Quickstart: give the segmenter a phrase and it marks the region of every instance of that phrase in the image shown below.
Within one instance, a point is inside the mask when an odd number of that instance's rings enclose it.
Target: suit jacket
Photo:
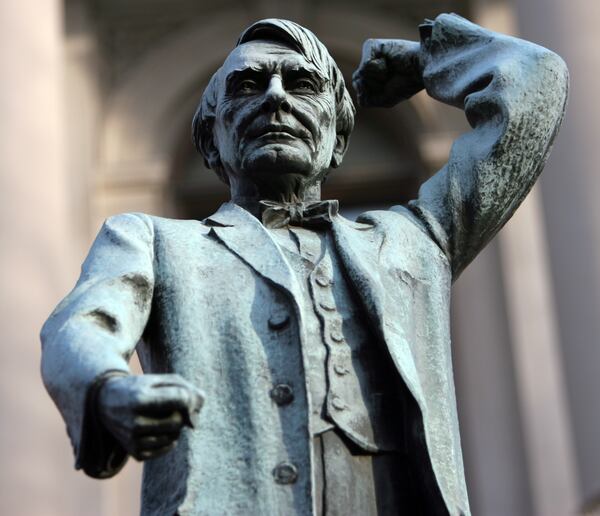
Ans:
[[[145,372],[177,372],[207,392],[198,428],[185,433],[175,451],[144,465],[143,514],[310,514],[312,510],[311,445],[308,430],[309,399],[305,387],[302,314],[298,304],[300,287],[277,245],[257,219],[231,202],[205,221],[170,220],[141,214],[120,215],[107,220],[86,259],[79,282],[44,325],[42,371],[46,386],[64,416],[80,467],[93,476],[114,475],[125,458],[117,443],[95,425],[87,403],[96,381],[110,371],[128,372],[127,360],[137,346]],[[341,261],[378,337],[384,342],[418,409],[412,443],[443,507],[451,514],[469,514],[458,427],[452,369],[449,316],[450,287],[453,280],[508,219],[529,190],[543,166],[564,111],[568,82],[565,64],[555,54],[530,43],[489,32],[455,15],[440,15],[422,43],[426,53],[424,79],[427,92],[438,100],[464,108],[473,130],[455,141],[448,164],[421,187],[418,198],[405,206],[365,213],[355,223],[336,216],[331,229]],[[295,402],[283,408],[276,406],[267,393],[281,378],[295,387]],[[294,485],[279,485],[272,474],[281,462],[293,462],[300,472]],[[288,325],[269,324],[283,318]]]

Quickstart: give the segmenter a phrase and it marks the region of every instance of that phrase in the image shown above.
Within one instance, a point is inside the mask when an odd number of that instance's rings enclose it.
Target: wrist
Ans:
[[[86,474],[94,478],[107,478],[116,474],[126,462],[127,454],[108,429],[104,425],[99,404],[100,394],[106,384],[113,378],[128,376],[127,371],[113,370],[104,373],[97,377],[87,390],[82,427],[76,461],[76,468],[85,470]]]
[[[128,372],[117,370],[111,370],[113,371],[108,371],[99,376],[88,391],[88,397],[87,404],[88,408],[92,409],[102,422],[102,406],[104,405],[103,398],[109,394],[109,389],[111,385],[126,377],[131,376]]]

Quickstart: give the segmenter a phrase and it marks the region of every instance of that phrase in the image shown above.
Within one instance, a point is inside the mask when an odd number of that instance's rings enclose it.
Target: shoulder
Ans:
[[[133,215],[144,216],[154,229],[155,232],[184,232],[186,233],[192,231],[195,233],[208,233],[210,229],[205,223],[206,222],[194,219],[181,219],[162,217],[153,215],[137,214]]]
[[[147,234],[153,237],[156,233],[163,232],[184,232],[194,230],[195,232],[208,233],[209,229],[202,221],[187,219],[178,219],[168,218],[137,212],[124,213],[117,214],[107,218],[103,225],[103,229],[126,231],[135,234]]]
[[[150,216],[142,213],[121,213],[108,217],[104,222],[101,229],[101,233],[105,231],[114,231],[145,232],[153,232],[153,224]]]
[[[375,225],[384,233],[388,244],[401,246],[405,249],[408,245],[414,250],[418,249],[431,256],[435,256],[447,262],[447,257],[438,243],[432,236],[430,229],[411,209],[401,205],[396,205],[387,210],[378,210],[368,211],[362,214],[357,218],[357,222],[368,224]]]
[[[400,205],[396,205],[387,210],[373,210],[362,213],[357,219],[358,223],[377,225],[385,230],[394,232],[398,231],[405,232],[416,238],[429,237],[429,233],[421,221],[407,208]]]

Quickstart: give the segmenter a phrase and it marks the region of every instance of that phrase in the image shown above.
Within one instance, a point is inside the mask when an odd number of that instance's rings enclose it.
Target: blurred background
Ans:
[[[600,491],[600,350],[598,343],[600,332],[600,178],[597,173],[600,103],[597,97],[600,62],[599,2],[591,0],[333,0],[53,0],[0,0],[0,405],[0,514],[26,516],[127,516],[139,512],[140,465],[131,461],[116,478],[96,482],[73,470],[73,459],[61,418],[43,389],[39,373],[39,328],[52,309],[77,280],[78,269],[103,219],[118,212],[140,211],[172,217],[203,218],[227,198],[227,192],[191,148],[189,123],[206,82],[233,46],[242,28],[262,17],[288,17],[312,29],[328,47],[348,80],[359,60],[362,41],[369,37],[418,39],[417,24],[442,12],[455,11],[486,27],[530,39],[558,52],[568,63],[573,78],[568,115],[542,178],[518,213],[456,283],[453,295],[454,364],[466,472],[473,514],[485,516],[599,514]],[[404,202],[415,195],[418,185],[444,163],[452,141],[467,127],[459,110],[442,106],[422,94],[390,110],[360,110],[346,161],[329,179],[324,195],[340,199],[348,214]]]

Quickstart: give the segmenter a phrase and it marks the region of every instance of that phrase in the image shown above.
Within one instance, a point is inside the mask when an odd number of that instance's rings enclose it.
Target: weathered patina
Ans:
[[[420,26],[421,43],[393,40],[368,40],[353,83],[363,106],[391,106],[424,89],[436,100],[464,109],[472,130],[455,141],[447,165],[421,186],[418,197],[407,205],[362,214],[355,223],[339,216],[337,202],[320,200],[320,185],[329,169],[340,165],[354,124],[354,109],[340,72],[322,44],[308,30],[285,20],[264,20],[249,27],[209,84],[193,123],[194,140],[209,166],[231,187],[232,200],[204,221],[173,220],[137,213],[108,218],[92,247],[76,287],[57,308],[43,328],[43,380],[65,419],[79,467],[93,477],[114,476],[130,455],[145,461],[142,507],[144,515],[289,514],[359,514],[470,514],[460,444],[452,370],[449,309],[451,283],[513,214],[539,175],[564,114],[568,83],[566,67],[557,55],[532,43],[490,32],[455,15],[443,15]],[[127,361],[137,347],[145,375],[131,375]]]

